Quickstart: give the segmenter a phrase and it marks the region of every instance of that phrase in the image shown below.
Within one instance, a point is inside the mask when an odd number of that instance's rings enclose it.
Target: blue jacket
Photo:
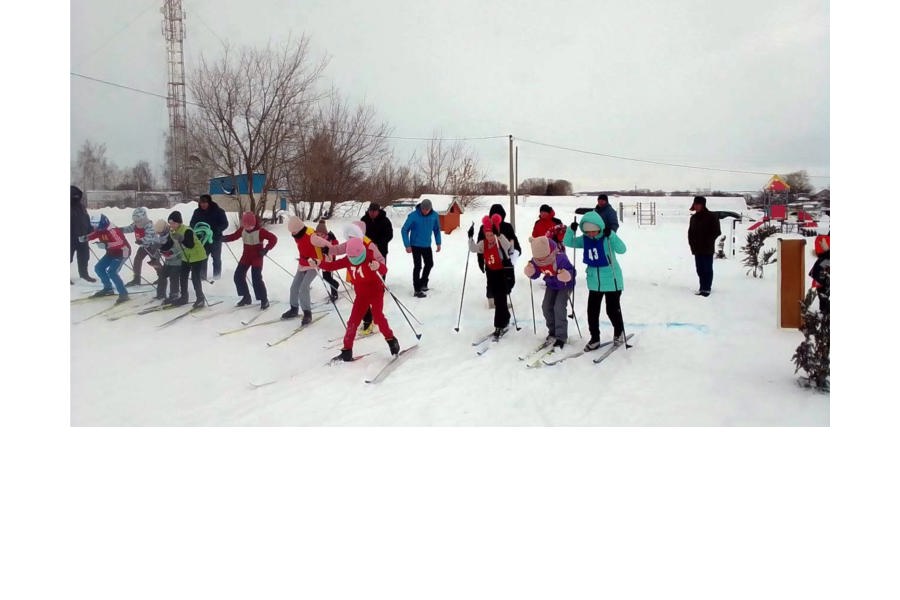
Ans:
[[[598,213],[603,219],[605,227],[610,229],[615,232],[619,229],[619,223],[616,211],[611,204],[607,204],[602,210],[597,207],[593,210]]]
[[[427,216],[422,214],[419,204],[408,216],[401,230],[404,247],[431,247],[431,235],[434,234],[435,245],[441,245],[441,237],[438,214],[432,209]]]

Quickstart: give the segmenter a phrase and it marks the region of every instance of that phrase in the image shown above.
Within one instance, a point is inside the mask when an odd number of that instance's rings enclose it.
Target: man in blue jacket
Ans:
[[[413,255],[414,265],[413,278],[414,296],[421,298],[427,297],[424,292],[428,291],[428,278],[433,265],[431,245],[431,237],[433,232],[437,253],[441,248],[441,236],[438,215],[433,211],[431,201],[427,198],[421,201],[408,216],[401,230],[403,243],[407,252]]]

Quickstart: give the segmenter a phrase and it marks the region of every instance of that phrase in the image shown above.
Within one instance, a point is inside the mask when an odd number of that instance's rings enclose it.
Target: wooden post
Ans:
[[[782,328],[791,328],[798,329],[801,324],[801,303],[804,297],[806,272],[805,265],[805,239],[785,239],[779,238],[777,258],[778,266],[778,326]]]

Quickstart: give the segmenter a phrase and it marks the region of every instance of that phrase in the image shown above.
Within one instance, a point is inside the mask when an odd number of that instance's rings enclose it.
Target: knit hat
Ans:
[[[693,210],[695,205],[700,205],[704,207],[706,206],[707,201],[705,197],[701,196],[695,196],[691,205],[690,209]]]
[[[143,207],[135,208],[132,214],[132,219],[134,223],[139,224],[144,223],[148,221],[147,209]]]
[[[368,208],[368,211],[380,211],[381,208],[379,204],[375,202],[371,202]]]
[[[159,219],[154,224],[154,230],[157,234],[161,235],[168,230],[168,225],[166,221]]]
[[[814,245],[815,254],[820,255],[825,252],[830,251],[830,235],[818,235],[815,240]]]
[[[366,227],[365,223],[361,221],[354,221],[346,226],[345,231],[345,236],[348,238],[361,238],[365,235]]]
[[[545,236],[538,236],[540,237],[528,239],[531,247],[533,259],[544,259],[551,255],[557,248],[556,242]]]
[[[602,227],[598,224],[591,221],[586,220],[582,220],[581,226],[582,232],[602,231]]]
[[[81,202],[83,196],[83,192],[77,186],[71,185],[70,188],[71,203]]]
[[[431,202],[432,201],[427,198],[426,198],[418,205],[422,207],[422,210],[431,210]]]
[[[317,225],[315,229],[316,233],[322,236],[327,236],[328,230],[325,220],[320,220]]]
[[[109,220],[105,214],[100,214],[99,221],[97,227],[98,230],[104,230],[108,228],[110,224]]]
[[[606,194],[599,194],[597,198],[598,203],[601,200],[608,202],[608,195]]]
[[[346,254],[348,258],[353,265],[360,265],[365,261],[366,255],[366,248],[361,238],[357,237],[348,240],[346,244]]]
[[[495,204],[490,207],[489,214],[492,215],[499,214],[502,220],[506,218],[506,214],[505,210],[501,204]]]
[[[183,223],[183,219],[181,213],[178,211],[173,211],[168,217],[167,221],[173,221],[179,223]]]
[[[482,220],[482,227],[485,232],[489,231],[493,231],[494,226],[499,226],[502,221],[502,219],[499,215],[495,214],[493,215],[485,216]]]
[[[241,219],[241,223],[242,227],[246,230],[252,230],[256,227],[257,221],[256,215],[250,211],[243,213]]]
[[[548,213],[551,217],[555,214],[553,210],[549,205],[545,204],[544,204],[540,206],[539,212],[542,213]]]
[[[289,217],[287,224],[288,231],[293,235],[296,234],[304,228],[304,222],[300,218],[294,215],[294,216]]]

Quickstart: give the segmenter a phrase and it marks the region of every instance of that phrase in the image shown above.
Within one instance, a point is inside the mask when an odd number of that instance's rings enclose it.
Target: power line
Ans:
[[[116,31],[101,44],[78,59],[80,65],[81,64],[100,50],[106,47],[112,40],[135,22],[151,8],[157,5],[155,0],[130,21],[128,22]]]
[[[516,138],[517,141],[569,151],[573,152],[622,160],[674,167],[723,172],[731,173],[744,174],[763,175],[770,176],[772,173],[729,169],[672,163],[627,157],[597,152],[583,150],[551,144],[520,138]],[[830,176],[820,175],[807,175],[811,178],[823,178],[830,179]]]

